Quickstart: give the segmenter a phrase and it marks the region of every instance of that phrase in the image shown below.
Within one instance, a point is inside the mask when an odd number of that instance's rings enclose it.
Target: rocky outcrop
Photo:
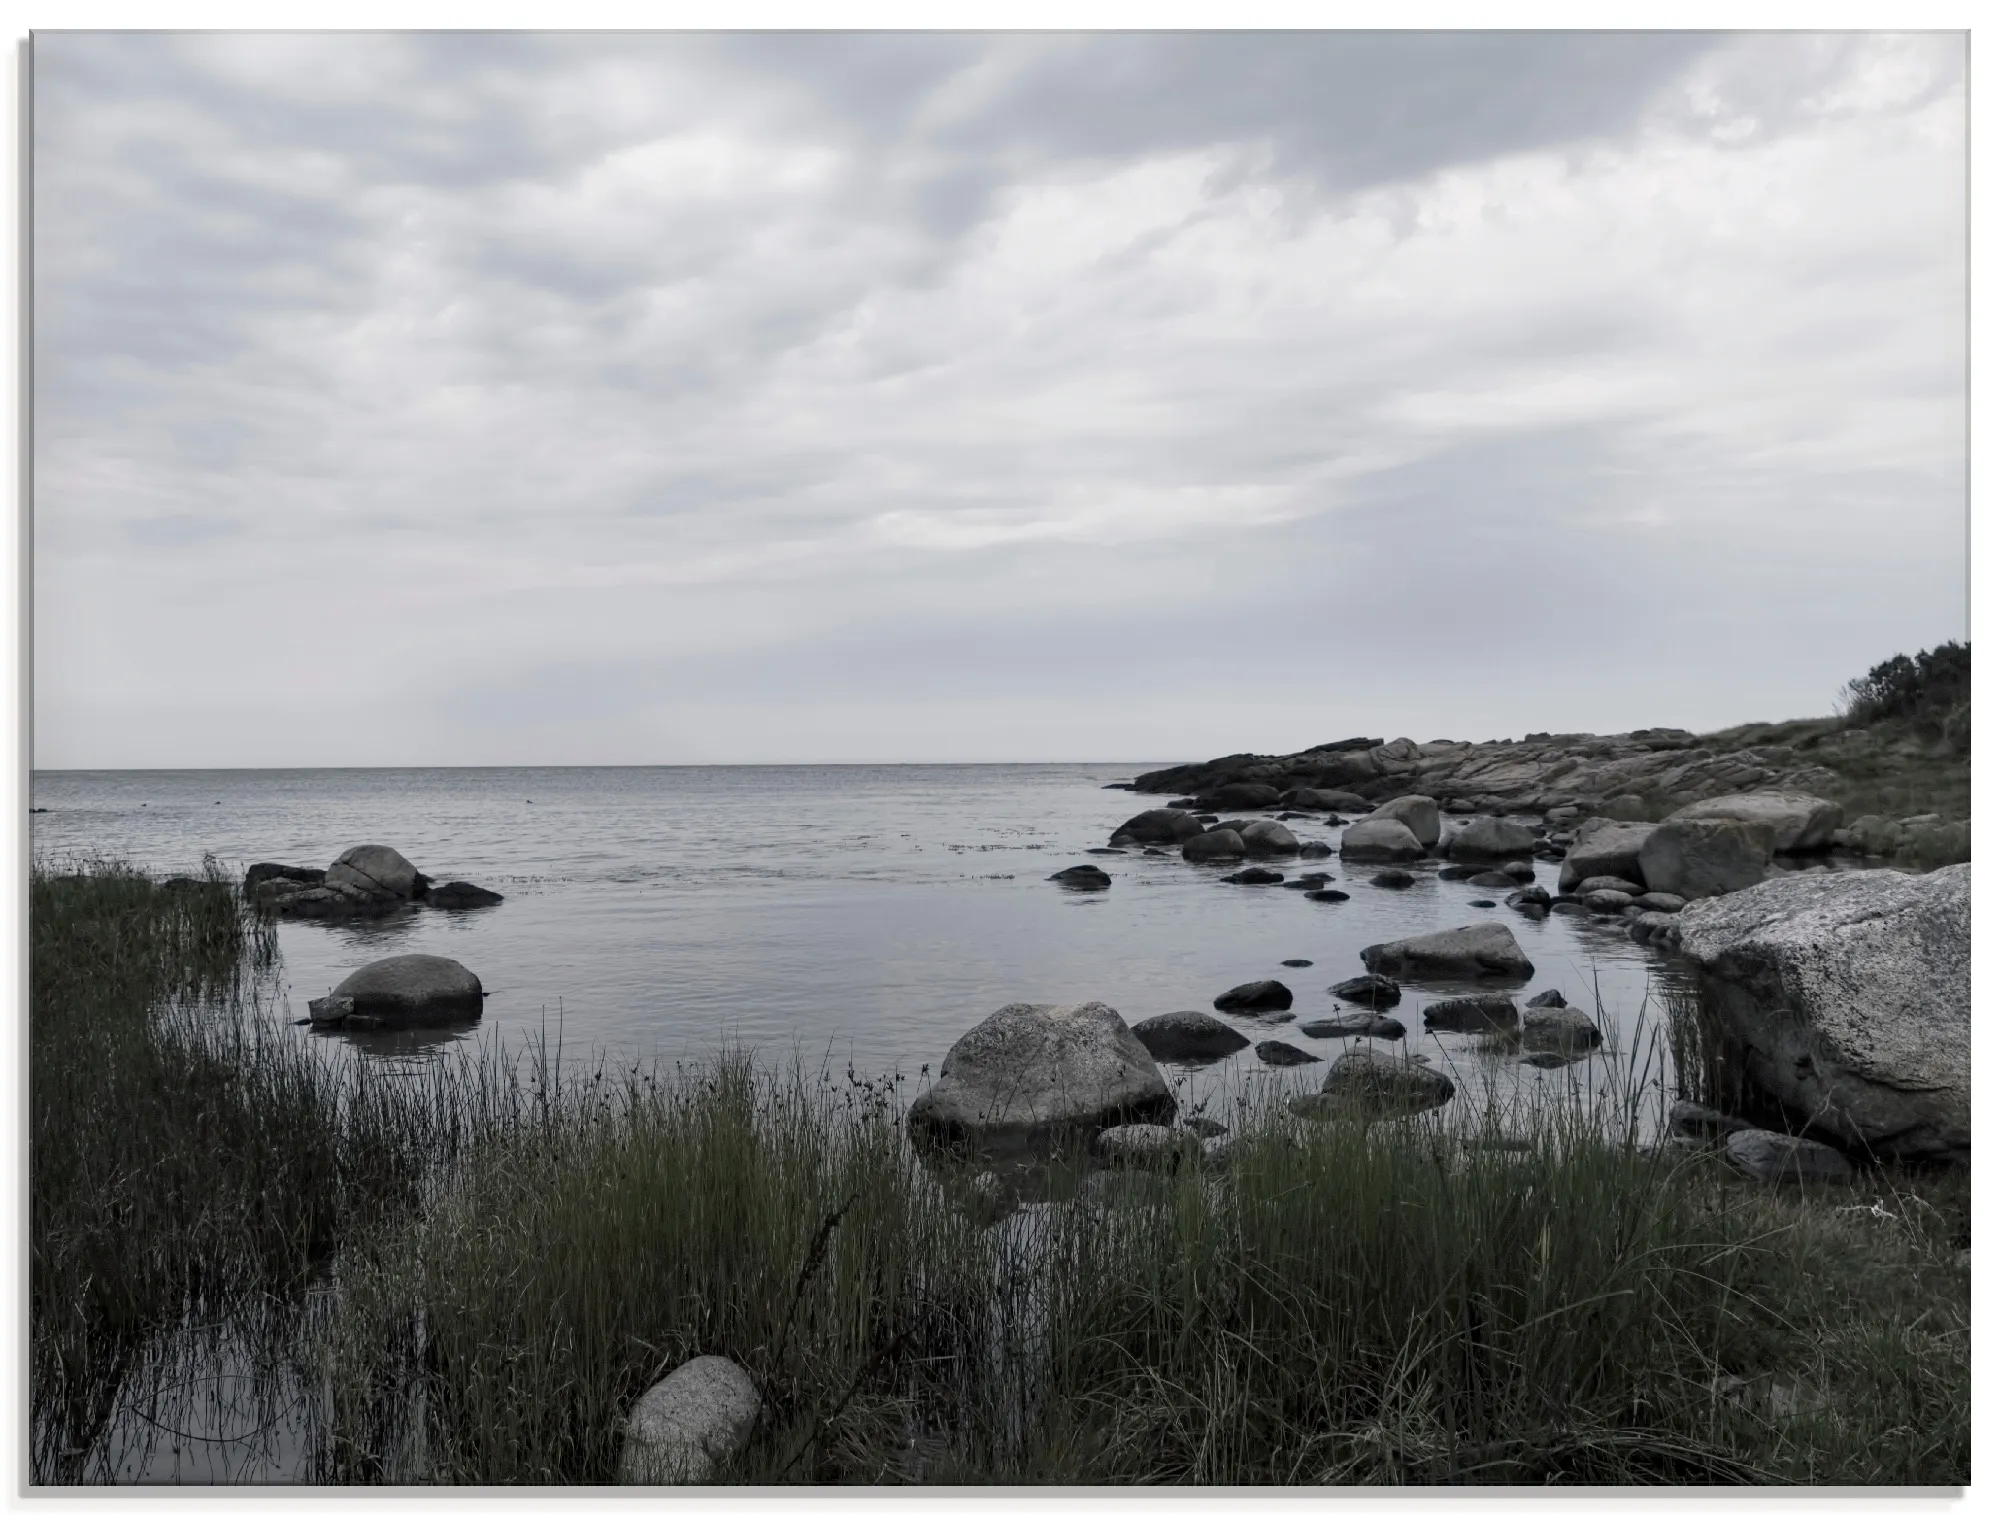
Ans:
[[[1559,871],[1558,888],[1573,891],[1584,879],[1602,876],[1620,877],[1639,884],[1643,879],[1639,862],[1639,854],[1655,828],[1649,824],[1591,820],[1579,826]]]
[[[1025,1149],[1121,1123],[1170,1120],[1176,1105],[1151,1054],[1111,1006],[1090,1002],[1065,1006],[1018,1003],[1003,1007],[959,1039],[945,1056],[938,1082],[915,1099],[908,1117],[912,1134],[922,1139],[1002,1152]]]
[[[1154,1016],[1133,1026],[1133,1034],[1156,1060],[1180,1062],[1207,1062],[1229,1056],[1249,1045],[1249,1039],[1227,1024],[1204,1012],[1182,1011]]]
[[[1369,818],[1347,827],[1341,832],[1340,853],[1341,859],[1359,862],[1409,862],[1423,858],[1425,847],[1406,825],[1394,818]]]
[[[479,978],[454,959],[424,954],[408,954],[376,961],[348,975],[323,999],[311,1001],[309,1007],[315,1025],[338,1025],[343,1029],[394,1029],[455,1023],[478,1018],[482,1011],[484,994]]]
[[[1392,820],[1402,823],[1416,839],[1420,846],[1427,849],[1437,844],[1441,834],[1440,807],[1435,799],[1426,795],[1407,795],[1377,806],[1365,819],[1372,820]]]
[[[260,885],[273,880],[305,886],[317,886],[324,882],[327,870],[266,862],[250,865],[246,873],[242,891],[246,898],[255,899]]]
[[[1775,1105],[1800,1128],[1838,1144],[1901,1157],[1967,1158],[1970,1148],[1970,864],[1918,876],[1886,869],[1788,874],[1724,897],[1695,901],[1676,917],[1681,950],[1696,968],[1701,996],[1728,1049],[1719,1064],[1735,1100]]]
[[[1668,820],[1732,820],[1768,827],[1772,834],[1772,849],[1779,853],[1822,851],[1831,845],[1843,818],[1840,805],[1806,793],[1769,790],[1759,790],[1697,801],[1676,810]]]
[[[1471,980],[1489,978],[1524,980],[1532,977],[1534,968],[1505,924],[1487,923],[1417,936],[1364,948],[1360,956],[1369,971],[1400,979]]]
[[[326,870],[265,862],[252,865],[245,874],[244,894],[262,909],[284,918],[332,920],[364,919],[392,914],[417,901],[450,910],[498,904],[503,896],[462,881],[437,887],[393,848],[374,844],[350,847]]]
[[[686,1362],[647,1391],[634,1406],[625,1425],[618,1480],[627,1485],[701,1484],[714,1476],[723,1460],[746,1448],[762,1408],[761,1396],[747,1372],[726,1358],[705,1355]]]
[[[1747,888],[1765,879],[1771,860],[1771,832],[1767,826],[1731,820],[1686,819],[1669,821],[1655,828],[1640,851],[1640,869],[1647,892],[1664,892],[1691,901]]]

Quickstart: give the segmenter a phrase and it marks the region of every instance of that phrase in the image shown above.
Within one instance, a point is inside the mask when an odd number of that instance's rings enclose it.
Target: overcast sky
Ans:
[[[1843,681],[1889,655],[1965,635],[1965,77],[1959,36],[1466,35],[170,36],[41,33],[33,50],[35,760],[39,767],[1187,758],[1360,736],[1477,737],[1824,714]]]

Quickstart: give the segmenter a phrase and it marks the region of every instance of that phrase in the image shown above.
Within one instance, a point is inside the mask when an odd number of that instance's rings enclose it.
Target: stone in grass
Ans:
[[[1050,881],[1057,882],[1066,888],[1081,890],[1100,890],[1109,888],[1112,880],[1104,870],[1095,865],[1084,864],[1070,867],[1049,876]]]
[[[1274,1040],[1267,1040],[1257,1044],[1256,1054],[1260,1061],[1273,1066],[1292,1066],[1323,1061],[1319,1057],[1285,1043]]]
[[[1180,1062],[1206,1062],[1229,1056],[1249,1045],[1249,1040],[1229,1025],[1203,1012],[1181,1011],[1155,1016],[1134,1025],[1131,1030],[1155,1059]]]
[[[719,1356],[701,1356],[686,1362],[647,1391],[635,1405],[626,1423],[619,1472],[620,1482],[627,1485],[694,1484],[712,1479],[722,1461],[746,1447],[762,1407],[761,1397],[749,1375],[739,1365]]]
[[[1678,1100],[1670,1107],[1668,1118],[1670,1128],[1676,1136],[1699,1141],[1720,1141],[1735,1132],[1758,1129],[1750,1122],[1688,1100]]]
[[[1099,1159],[1113,1166],[1147,1166],[1170,1167],[1199,1149],[1199,1137],[1192,1132],[1159,1125],[1129,1124],[1106,1128],[1094,1138],[1093,1148]]]
[[[1461,1032],[1468,1033],[1515,1029],[1518,1023],[1518,1013],[1512,999],[1504,995],[1476,995],[1445,1000],[1424,1008],[1423,1017],[1426,1031]]]
[[[1327,993],[1352,1002],[1376,1008],[1388,1007],[1399,1003],[1402,991],[1396,981],[1381,974],[1371,973],[1342,981],[1329,987]]]
[[[1845,1156],[1832,1147],[1805,1138],[1755,1129],[1734,1131],[1725,1139],[1725,1154],[1731,1165],[1750,1178],[1767,1182],[1795,1179],[1838,1180],[1848,1177],[1853,1169]]]
[[[1293,1002],[1292,992],[1283,983],[1273,980],[1261,980],[1239,985],[1216,997],[1213,1004],[1216,1009],[1231,1011],[1254,1011],[1290,1008]]]
[[[1376,874],[1370,878],[1369,882],[1373,887],[1392,889],[1404,889],[1412,886],[1415,882],[1415,876],[1407,870],[1391,867]]]
[[[1318,1039],[1353,1037],[1370,1037],[1379,1039],[1398,1040],[1405,1036],[1406,1028],[1396,1019],[1371,1012],[1355,1012],[1301,1024],[1300,1029],[1306,1036]]]
[[[1406,1116],[1442,1106],[1452,1098],[1456,1088],[1447,1076],[1412,1060],[1368,1049],[1355,1049],[1332,1063],[1319,1093],[1294,1100],[1290,1107],[1295,1114],[1320,1119],[1351,1115],[1373,1118]]]

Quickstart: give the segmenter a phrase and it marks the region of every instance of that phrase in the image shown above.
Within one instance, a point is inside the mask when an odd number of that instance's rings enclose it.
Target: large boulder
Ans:
[[[1607,875],[1643,882],[1638,855],[1655,828],[1651,824],[1619,822],[1593,818],[1579,826],[1561,864],[1557,886],[1563,890],[1575,889],[1580,881],[1594,876]]]
[[[1234,829],[1219,826],[1187,839],[1182,848],[1182,859],[1193,862],[1212,861],[1231,861],[1244,857],[1247,851],[1242,836]]]
[[[1202,1011],[1165,1012],[1132,1026],[1133,1034],[1156,1060],[1194,1062],[1212,1061],[1229,1056],[1250,1044],[1248,1039],[1229,1025]]]
[[[1357,861],[1408,862],[1424,857],[1424,845],[1403,821],[1392,818],[1368,818],[1347,827],[1341,832],[1340,857]]]
[[[1180,809],[1162,808],[1144,811],[1121,824],[1110,838],[1113,843],[1130,842],[1146,845],[1175,845],[1201,833],[1202,825],[1190,812]]]
[[[1495,921],[1365,947],[1360,955],[1368,971],[1400,979],[1432,979],[1455,980],[1498,978],[1526,981],[1535,971],[1508,927]]]
[[[626,1423],[619,1472],[620,1483],[631,1485],[688,1484],[705,1482],[714,1476],[721,1461],[746,1447],[761,1409],[761,1398],[747,1371],[724,1357],[704,1356],[687,1361],[647,1391],[635,1405]]]
[[[1538,840],[1537,835],[1523,824],[1494,817],[1480,817],[1454,832],[1447,841],[1446,853],[1455,860],[1468,862],[1524,857],[1533,853]]]
[[[1407,795],[1379,804],[1365,819],[1386,819],[1398,821],[1408,828],[1422,847],[1429,848],[1438,842],[1441,831],[1440,813],[1436,799],[1423,795]]]
[[[1452,1098],[1456,1088],[1447,1076],[1413,1060],[1366,1048],[1352,1050],[1331,1064],[1320,1093],[1292,1102],[1294,1113],[1316,1118],[1349,1115],[1373,1118],[1410,1115],[1441,1106]]]
[[[1265,819],[1255,821],[1242,828],[1240,834],[1248,852],[1253,855],[1297,854],[1300,850],[1300,842],[1294,833],[1279,821]]]
[[[1969,1157],[1970,1144],[1970,863],[1918,875],[1882,870],[1787,874],[1727,896],[1692,902],[1677,918],[1681,950],[1695,965],[1702,999],[1729,1049],[1720,1062],[1734,1098],[1775,1103],[1799,1126],[1834,1142],[1901,1157]]]
[[[479,1017],[483,1007],[484,992],[479,978],[454,959],[424,954],[407,954],[370,963],[345,977],[325,999],[309,1002],[315,1023],[343,1025],[349,1029],[374,1028],[385,1029],[448,1024]]]
[[[1640,851],[1640,867],[1647,892],[1667,892],[1691,901],[1751,887],[1765,878],[1771,861],[1771,832],[1768,826],[1730,820],[1671,820],[1657,826]]]
[[[1125,1122],[1141,1123],[1171,1119],[1176,1107],[1152,1055],[1113,1008],[1095,1001],[1074,1005],[1009,1004],[982,1021],[954,1044],[941,1065],[939,1081],[913,1101],[908,1120],[913,1134],[934,1140],[995,1150],[1028,1148]]]
[[[388,895],[404,901],[422,897],[428,881],[395,849],[380,845],[361,845],[346,849],[326,872],[324,882],[330,886],[341,886]]]
[[[1838,804],[1804,792],[1762,789],[1695,801],[1674,811],[1668,820],[1732,820],[1770,827],[1774,852],[1787,853],[1823,850],[1832,845],[1834,832],[1842,825],[1843,813]]]

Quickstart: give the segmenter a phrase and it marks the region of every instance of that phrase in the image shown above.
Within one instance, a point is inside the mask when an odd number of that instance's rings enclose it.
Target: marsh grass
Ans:
[[[1236,1143],[1225,1168],[1101,1172],[1071,1152],[1047,1168],[999,1178],[928,1156],[905,1140],[901,1081],[728,1054],[698,1066],[579,1066],[545,1041],[510,1059],[495,1046],[404,1078],[316,1058],[259,1012],[272,955],[268,924],[243,914],[226,879],[171,890],[109,865],[34,879],[33,1362],[37,1479],[130,1477],[153,1426],[172,1443],[242,1441],[222,1476],[261,1476],[285,1442],[291,1475],[327,1483],[592,1484],[615,1480],[624,1417],[644,1389],[690,1355],[720,1353],[752,1373],[767,1407],[751,1443],[720,1475],[734,1483],[1961,1483],[1969,1477],[1968,1212],[1962,1181],[1879,1171],[1834,1189],[1752,1189],[1713,1160],[1646,1139],[1651,1077],[1529,1101],[1464,1100],[1412,1121],[1303,1123],[1258,1088],[1225,1100]]]

